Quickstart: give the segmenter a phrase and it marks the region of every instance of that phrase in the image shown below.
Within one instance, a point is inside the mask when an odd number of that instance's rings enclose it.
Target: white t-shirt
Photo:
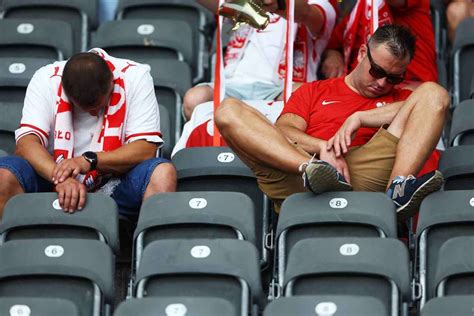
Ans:
[[[125,143],[129,143],[140,139],[144,139],[150,142],[162,144],[160,129],[159,109],[154,90],[153,80],[149,72],[149,66],[140,64],[130,61],[134,66],[128,68],[124,75],[124,82],[126,98],[126,113],[124,125],[125,131]],[[53,154],[54,138],[54,119],[57,95],[58,91],[52,79],[57,73],[57,67],[63,68],[67,61],[62,61],[45,66],[36,71],[28,86],[25,98],[20,128],[16,130],[16,141],[27,134],[34,134],[38,136],[44,146],[49,152]],[[86,151],[90,150],[90,145],[93,139],[97,125],[102,122],[104,114],[103,109],[97,117],[74,107],[73,119],[74,133],[74,156],[79,156]]]

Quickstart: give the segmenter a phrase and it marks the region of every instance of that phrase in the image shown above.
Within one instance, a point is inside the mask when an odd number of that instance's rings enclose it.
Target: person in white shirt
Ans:
[[[176,191],[176,171],[168,160],[157,158],[157,150],[162,144],[159,122],[159,112],[149,67],[129,60],[114,58],[101,49],[96,48],[88,52],[76,54],[67,61],[57,62],[38,69],[27,88],[20,127],[16,132],[16,156],[0,158],[0,216],[7,200],[16,194],[56,190],[59,202],[64,211],[73,212],[84,207],[86,200],[86,192],[100,191],[111,195],[117,203],[121,214],[135,216],[143,200],[155,193]]]
[[[286,70],[285,59],[285,49],[286,27],[285,12],[276,11],[276,0],[263,0],[265,10],[275,13],[269,13],[269,25],[263,30],[257,30],[248,25],[241,25],[231,36],[224,58],[225,70],[226,97],[232,97],[243,100],[282,100],[283,85]],[[294,52],[293,65],[293,89],[299,87],[302,83],[316,80],[320,57],[329,39],[336,20],[336,12],[330,0],[296,0],[295,5],[295,20],[298,24],[295,38],[293,42]],[[184,115],[188,121],[196,105],[213,100],[213,83],[205,83],[190,89],[186,94],[183,101],[183,109]],[[218,0],[197,0],[203,5],[213,12],[217,11]]]

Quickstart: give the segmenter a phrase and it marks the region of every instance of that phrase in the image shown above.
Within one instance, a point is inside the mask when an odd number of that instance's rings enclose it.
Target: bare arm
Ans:
[[[363,111],[354,113],[359,119],[361,123],[361,127],[379,127],[386,124],[390,124],[393,120],[396,114],[397,114],[404,103],[404,100],[399,102],[392,103],[381,107],[366,111]]]
[[[31,134],[23,137],[19,139],[17,143],[16,148],[15,154],[23,158],[29,162],[32,166],[35,171],[43,178],[51,182],[54,168],[56,167],[56,163],[51,155],[42,145],[40,139],[35,135]]]
[[[294,142],[297,142],[306,152],[319,154],[321,147],[325,147],[325,141],[308,135],[304,132],[307,128],[307,124],[305,120],[299,116],[295,114],[290,113],[286,113],[279,118],[275,124],[282,132],[285,136]]]

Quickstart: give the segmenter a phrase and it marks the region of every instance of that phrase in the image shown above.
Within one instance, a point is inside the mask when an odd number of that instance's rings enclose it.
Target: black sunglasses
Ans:
[[[401,83],[404,79],[404,74],[400,75],[392,75],[388,74],[385,70],[374,62],[371,55],[369,46],[367,44],[367,54],[370,64],[371,68],[369,70],[369,74],[376,79],[387,78],[387,82],[390,84],[394,84],[395,85]]]

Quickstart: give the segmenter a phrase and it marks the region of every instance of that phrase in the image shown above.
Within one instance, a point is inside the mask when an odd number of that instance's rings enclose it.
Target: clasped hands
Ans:
[[[55,185],[55,189],[58,194],[58,198],[60,206],[65,212],[72,213],[77,210],[81,210],[85,206],[87,191],[85,185],[75,179],[78,174],[84,174],[90,171],[91,165],[84,157],[80,156],[64,160],[55,166],[52,175],[52,180]]]

